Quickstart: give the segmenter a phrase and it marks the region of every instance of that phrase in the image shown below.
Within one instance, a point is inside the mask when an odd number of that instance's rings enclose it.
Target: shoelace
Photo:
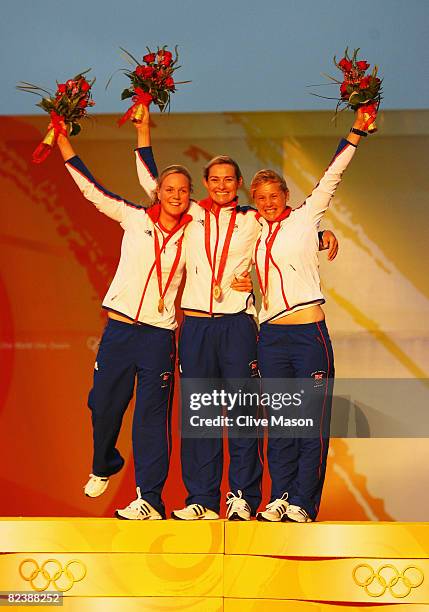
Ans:
[[[283,493],[283,495],[275,500],[269,504],[267,504],[267,510],[275,510],[277,509],[276,505],[277,506],[281,504],[284,505],[284,503],[287,499],[288,495],[287,493]]]
[[[132,501],[129,505],[128,508],[132,509],[133,510],[137,510],[143,512],[143,514],[150,514],[150,510],[146,502],[145,503],[141,496],[141,492],[139,487],[137,487],[137,499]]]
[[[282,510],[280,511],[285,512],[287,507],[284,503],[287,499],[288,497],[288,493],[284,493],[281,498],[279,498],[268,504],[267,503],[266,509],[272,511],[277,511]]]
[[[230,509],[232,505],[236,506],[238,510],[245,510],[249,511],[250,509],[247,502],[246,501],[242,496],[242,491],[238,489],[238,496],[235,496],[235,494],[231,492],[228,492],[227,495],[226,503],[229,509]]]

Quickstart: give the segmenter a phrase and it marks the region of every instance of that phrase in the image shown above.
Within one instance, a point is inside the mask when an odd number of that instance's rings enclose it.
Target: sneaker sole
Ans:
[[[235,512],[227,519],[230,521],[250,521],[250,517],[248,518],[241,517],[237,512]]]
[[[279,518],[278,520],[272,520],[265,517],[260,514],[257,514],[256,519],[257,521],[264,522],[281,522],[282,519]]]
[[[106,491],[107,487],[102,492],[97,494],[98,495],[91,495],[87,493],[85,493],[85,495],[86,497],[95,499],[95,498],[99,497]]]
[[[304,520],[297,520],[293,518],[289,517],[286,517],[285,521],[286,520],[289,522],[302,524],[314,522],[312,519]]]
[[[288,516],[284,515],[280,518],[277,520],[272,520],[265,517],[260,513],[258,513],[256,517],[257,520],[263,522],[271,522],[275,523],[280,522],[289,522]]]
[[[115,517],[121,520],[163,520],[163,518],[161,516],[157,517],[146,517],[148,518],[143,517],[131,518],[123,516],[117,511],[115,511]]]
[[[203,517],[196,517],[198,516],[187,518],[183,518],[178,516],[173,512],[171,512],[171,518],[175,520],[185,521],[189,521],[208,520],[217,520],[221,517],[211,517],[213,518],[201,516]]]

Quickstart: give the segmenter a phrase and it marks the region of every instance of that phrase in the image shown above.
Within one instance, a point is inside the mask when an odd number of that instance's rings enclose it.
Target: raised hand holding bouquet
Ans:
[[[176,85],[191,82],[187,81],[174,82],[173,74],[181,66],[177,66],[178,58],[177,45],[175,49],[175,57],[165,46],[154,52],[147,48],[148,52],[143,58],[141,63],[127,51],[121,48],[130,63],[136,64],[135,70],[121,69],[131,81],[130,87],[123,90],[121,100],[132,98],[133,104],[119,121],[120,127],[129,119],[137,123],[143,119],[144,106],[148,106],[152,102],[158,106],[161,112],[169,108],[171,94],[176,91]]]
[[[57,83],[56,93],[27,82],[21,82],[16,87],[21,90],[38,95],[43,99],[37,105],[50,114],[50,121],[46,136],[33,153],[32,159],[34,163],[40,163],[44,161],[52,150],[60,134],[66,135],[68,129],[71,136],[78,134],[81,130],[80,121],[87,116],[87,108],[95,105],[91,95],[91,90],[96,78],[88,82],[84,75],[90,70],[86,70],[63,83]]]
[[[340,86],[340,98],[328,98],[338,100],[336,108],[336,114],[340,111],[350,108],[355,111],[360,108],[364,111],[363,116],[366,122],[366,128],[369,133],[377,131],[375,119],[382,96],[381,79],[377,77],[378,68],[375,65],[371,72],[367,74],[370,64],[364,60],[357,61],[357,56],[359,49],[354,50],[352,57],[349,57],[347,48],[342,59],[338,62],[334,56],[334,64],[343,72],[343,80],[341,81],[329,75],[324,75]]]

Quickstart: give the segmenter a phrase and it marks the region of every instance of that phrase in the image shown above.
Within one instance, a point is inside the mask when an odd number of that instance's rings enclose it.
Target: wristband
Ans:
[[[353,127],[350,129],[350,133],[353,133],[362,137],[367,137],[368,133],[364,131]]]

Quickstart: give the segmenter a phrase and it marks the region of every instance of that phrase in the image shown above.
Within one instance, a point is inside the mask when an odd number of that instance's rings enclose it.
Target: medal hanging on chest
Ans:
[[[162,276],[161,255],[165,250],[167,244],[172,235],[171,233],[165,238],[163,234],[163,242],[161,247],[160,244],[156,228],[154,226],[154,240],[155,262],[159,293],[159,297],[157,309],[161,315],[165,309],[165,297],[179,264],[182,250],[183,234],[179,239],[176,254],[166,283],[163,289],[162,284]]]
[[[228,254],[237,216],[237,212],[235,208],[231,214],[223,246],[218,270],[216,275],[216,264],[219,235],[219,229],[217,224],[217,229],[218,233],[214,250],[213,259],[211,253],[210,212],[208,211],[205,212],[205,221],[204,225],[205,233],[205,246],[207,258],[212,272],[212,296],[218,303],[222,298],[222,293],[221,284],[226,265]]]
[[[217,284],[216,283],[213,287],[213,296],[216,301],[220,301],[222,294],[222,292],[220,286]]]

